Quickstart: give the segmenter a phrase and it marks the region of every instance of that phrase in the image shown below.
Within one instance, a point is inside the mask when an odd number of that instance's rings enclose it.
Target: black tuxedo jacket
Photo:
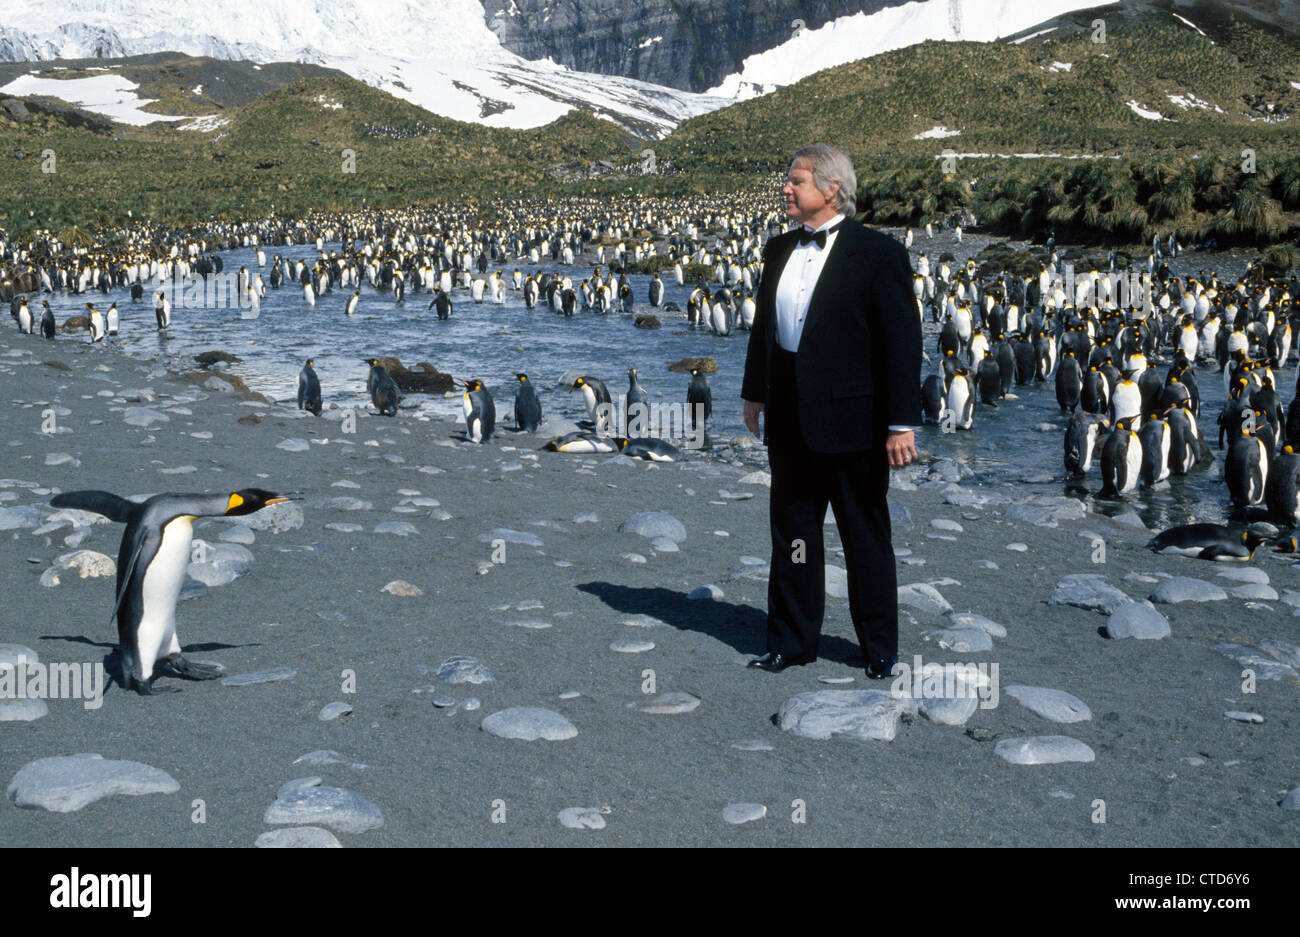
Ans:
[[[839,230],[814,289],[798,347],[796,368],[797,406],[806,446],[813,451],[830,453],[862,451],[882,447],[889,425],[922,425],[920,392],[921,330],[913,289],[913,274],[906,249],[896,240],[846,218]],[[776,286],[799,237],[796,230],[771,239],[764,249],[764,267],[748,349],[741,396],[746,400],[765,403],[766,412],[771,412],[771,359],[775,343]]]

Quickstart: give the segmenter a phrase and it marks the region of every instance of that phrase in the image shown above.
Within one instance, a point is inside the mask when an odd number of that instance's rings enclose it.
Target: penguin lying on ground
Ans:
[[[114,610],[119,632],[122,686],[144,695],[180,691],[178,687],[154,688],[155,677],[164,675],[193,680],[208,680],[221,676],[225,669],[218,665],[188,662],[182,655],[175,627],[175,608],[191,557],[192,523],[198,517],[243,516],[293,498],[254,488],[227,494],[158,494],[138,504],[104,491],[87,490],[62,493],[51,499],[50,506],[91,511],[126,525],[118,554],[116,600]]]
[[[542,448],[547,451],[574,453],[593,453],[612,452],[616,451],[617,443],[613,437],[602,437],[590,432],[582,431],[575,431],[548,441]]]
[[[1227,526],[1210,523],[1195,523],[1172,527],[1160,533],[1147,544],[1148,548],[1161,554],[1175,554],[1217,561],[1248,561],[1257,547],[1271,538],[1253,532],[1248,529],[1237,533]]]

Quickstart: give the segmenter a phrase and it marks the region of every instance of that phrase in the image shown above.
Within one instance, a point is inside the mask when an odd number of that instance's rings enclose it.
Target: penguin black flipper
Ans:
[[[62,493],[52,498],[50,502],[51,506],[61,508],[66,507],[89,511],[100,514],[115,522],[129,523],[140,505],[108,492],[95,490],[82,490]]]

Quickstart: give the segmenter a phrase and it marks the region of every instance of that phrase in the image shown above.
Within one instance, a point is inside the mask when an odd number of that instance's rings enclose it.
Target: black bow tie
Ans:
[[[825,248],[828,235],[835,232],[841,225],[837,224],[827,229],[814,232],[810,231],[806,228],[800,228],[799,233],[799,242],[801,246],[806,245],[811,242],[816,242],[819,248]]]

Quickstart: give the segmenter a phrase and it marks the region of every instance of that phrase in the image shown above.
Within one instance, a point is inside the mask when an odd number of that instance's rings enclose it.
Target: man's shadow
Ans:
[[[40,640],[53,640],[84,644],[93,647],[106,648],[110,650],[101,661],[108,679],[104,687],[105,692],[109,686],[126,687],[123,678],[120,646],[115,642],[95,641],[83,635],[41,635]],[[203,642],[182,646],[182,653],[200,653],[245,647],[257,647],[258,643],[239,645],[231,645],[214,642]]]
[[[757,656],[766,653],[766,612],[754,606],[714,600],[687,598],[686,593],[660,587],[635,587],[600,581],[577,584],[577,589],[597,597],[612,609],[625,614],[645,614],[681,630],[698,631],[729,645],[742,654]],[[817,658],[859,667],[865,664],[861,650],[854,641],[822,633]]]

